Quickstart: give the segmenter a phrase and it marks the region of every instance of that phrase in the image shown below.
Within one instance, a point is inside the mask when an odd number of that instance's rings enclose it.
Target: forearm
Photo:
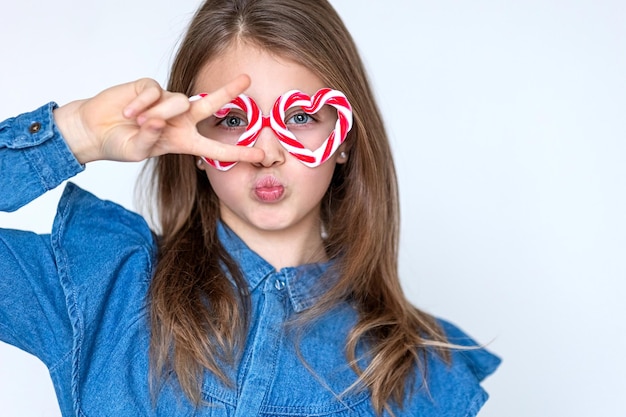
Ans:
[[[77,160],[66,144],[54,120],[53,110],[57,107],[54,103],[50,103],[34,111],[0,122],[0,211],[14,211],[83,170],[84,168]]]

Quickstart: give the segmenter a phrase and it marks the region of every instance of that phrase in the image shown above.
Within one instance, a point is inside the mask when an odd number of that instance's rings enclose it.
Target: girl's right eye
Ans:
[[[246,121],[240,117],[236,115],[232,115],[230,114],[221,119],[218,124],[226,128],[234,128],[245,127],[246,125]]]

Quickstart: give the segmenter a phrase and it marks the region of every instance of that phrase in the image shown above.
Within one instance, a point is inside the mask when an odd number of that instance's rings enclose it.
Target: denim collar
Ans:
[[[321,279],[326,272],[333,265],[334,261],[320,263],[306,264],[294,267],[286,267],[278,271],[258,254],[249,248],[246,244],[235,232],[222,222],[218,222],[218,236],[225,249],[238,264],[249,286],[249,291],[253,292],[260,284],[271,276],[275,279],[279,289],[283,284],[287,290],[294,311],[301,312],[313,306],[324,294],[328,290],[331,283],[335,282],[336,278]]]

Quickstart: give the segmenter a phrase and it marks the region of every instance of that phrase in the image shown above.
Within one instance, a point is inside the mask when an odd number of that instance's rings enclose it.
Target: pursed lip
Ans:
[[[259,201],[266,202],[275,202],[280,200],[284,194],[285,189],[282,183],[275,177],[270,175],[271,176],[265,176],[256,181],[253,191],[254,195]]]

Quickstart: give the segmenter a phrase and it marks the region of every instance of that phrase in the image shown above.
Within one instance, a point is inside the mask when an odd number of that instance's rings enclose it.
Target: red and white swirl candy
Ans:
[[[293,90],[284,94],[277,99],[269,116],[263,116],[258,106],[253,99],[244,94],[240,95],[228,104],[215,113],[215,117],[224,117],[233,109],[238,109],[246,113],[248,122],[246,130],[239,138],[237,142],[238,146],[253,146],[261,131],[265,127],[271,128],[284,148],[306,166],[317,167],[329,159],[344,141],[352,126],[352,108],[346,97],[341,91],[324,88],[316,92],[312,97],[298,90]],[[333,129],[329,135],[317,149],[309,149],[287,128],[284,120],[286,112],[293,107],[299,107],[306,113],[312,115],[318,112],[325,105],[330,105],[337,110],[337,120]],[[222,171],[230,169],[236,162],[217,161],[209,158],[202,158],[209,164]],[[203,95],[191,97],[191,100],[197,99]]]

